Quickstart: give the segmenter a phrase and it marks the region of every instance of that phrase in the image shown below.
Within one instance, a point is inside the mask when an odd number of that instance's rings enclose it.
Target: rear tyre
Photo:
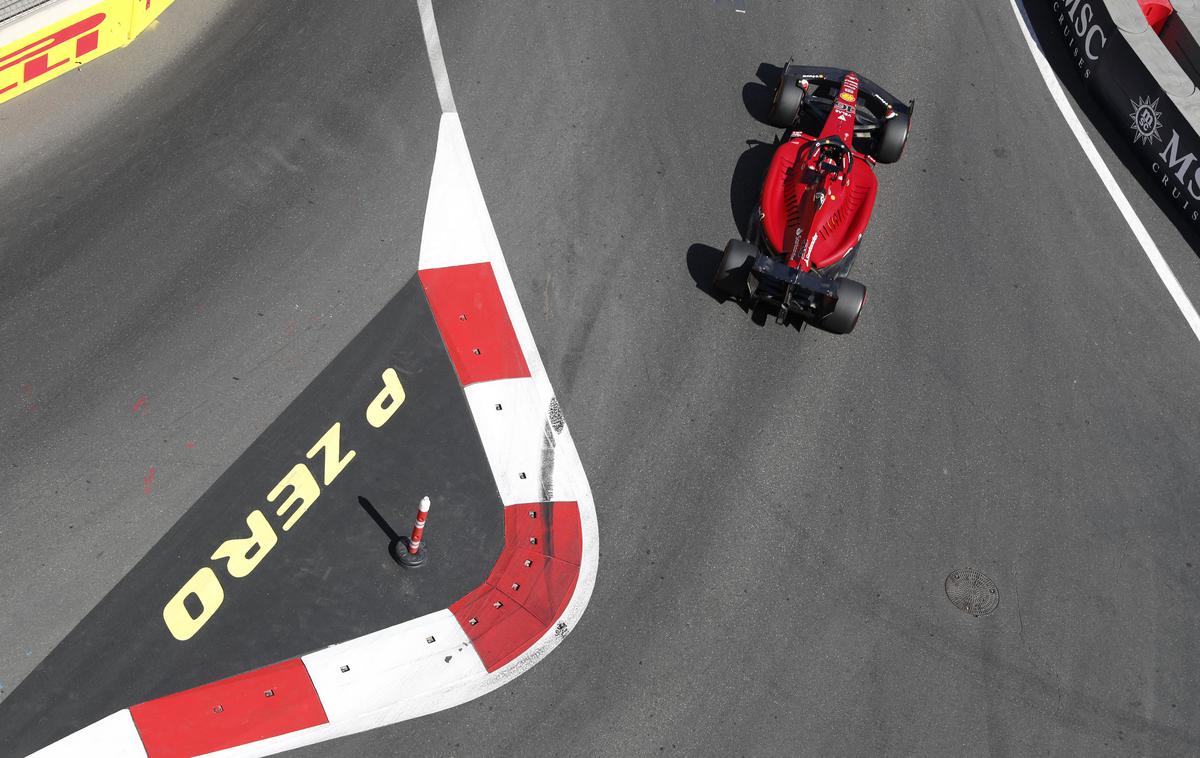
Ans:
[[[803,102],[803,93],[796,78],[785,74],[781,78],[774,95],[772,105],[768,115],[768,123],[779,128],[788,128],[793,125],[798,115]]]
[[[748,292],[748,279],[750,267],[757,255],[757,251],[754,246],[741,240],[730,240],[726,246],[713,280],[714,288],[723,295],[736,298],[745,296]]]
[[[897,162],[901,157],[905,148],[909,129],[909,119],[907,115],[898,113],[885,121],[880,143],[875,156],[878,162],[888,164]]]
[[[866,300],[866,289],[864,285],[856,281],[848,279],[843,279],[839,282],[837,299],[833,309],[823,318],[817,321],[815,325],[826,331],[837,334],[846,334],[851,332],[856,325]]]

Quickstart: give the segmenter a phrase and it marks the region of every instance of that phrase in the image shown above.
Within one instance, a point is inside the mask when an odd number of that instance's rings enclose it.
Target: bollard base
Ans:
[[[426,547],[424,542],[419,546],[415,555],[409,552],[410,539],[407,537],[400,537],[399,541],[392,546],[393,556],[404,568],[420,568],[426,563]]]

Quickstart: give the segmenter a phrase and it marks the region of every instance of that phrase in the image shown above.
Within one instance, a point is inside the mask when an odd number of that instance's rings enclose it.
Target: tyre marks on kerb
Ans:
[[[543,433],[540,474],[542,483],[540,501],[550,501],[554,499],[554,488],[553,484],[556,440],[550,414],[548,410]],[[551,406],[556,405],[556,400],[551,400]]]
[[[577,451],[552,388],[514,286],[480,188],[451,91],[431,0],[418,0],[432,73],[442,105],[443,116],[439,134],[438,160],[447,159],[441,180],[435,167],[422,237],[421,268],[459,265],[488,260],[532,378],[534,401],[526,412],[541,421],[538,497],[543,502],[577,499],[583,545],[577,585],[552,638],[548,636],[497,673],[514,678],[552,649],[584,612],[591,595],[598,566],[598,532],[591,492]],[[478,411],[485,406],[480,400],[490,392],[504,390],[477,385],[467,391],[486,450],[488,432],[480,422],[487,417]],[[501,496],[507,488],[489,451]],[[745,0],[732,0],[736,12],[745,13]],[[511,425],[505,432],[516,443]]]
[[[1184,291],[1147,230],[1135,212],[1076,115],[1049,64],[1032,35],[1021,0],[1010,0],[1010,6],[1041,76],[1055,104],[1111,197],[1173,300],[1196,337],[1200,341],[1200,315]]]
[[[598,532],[591,492],[576,448],[543,365],[490,218],[452,97],[430,0],[417,0],[423,20],[432,71],[444,106],[437,155],[422,235],[420,271],[427,293],[437,276],[457,277],[476,267],[491,283],[475,291],[471,299],[477,304],[491,296],[492,287],[498,290],[528,369],[523,378],[499,379],[463,385],[506,509],[506,522],[533,524],[539,512],[552,519],[556,509],[570,515],[558,521],[565,534],[577,529],[562,559],[575,566],[576,579],[556,618],[536,642],[521,644],[521,651],[498,657],[479,651],[493,677],[481,685],[488,691],[521,674],[553,649],[584,612],[594,586],[598,564]],[[479,591],[504,593],[505,579],[494,588],[485,583]],[[502,575],[503,556],[489,582]],[[543,559],[556,562],[553,549]]]

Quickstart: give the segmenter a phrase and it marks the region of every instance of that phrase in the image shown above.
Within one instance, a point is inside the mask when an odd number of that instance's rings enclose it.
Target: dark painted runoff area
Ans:
[[[479,438],[420,286],[415,277],[250,447],[0,707],[0,755],[24,755],[124,707],[325,647],[447,607],[482,582],[495,562],[503,540],[503,511]],[[353,448],[355,456],[289,531],[274,511],[287,495],[268,505],[267,494],[337,420],[341,422],[341,456]],[[163,606],[197,569],[211,565],[226,592],[222,605],[194,637],[181,643],[170,634],[162,618]],[[210,555],[225,540],[249,536],[246,516],[258,507],[274,527],[279,540],[247,576],[233,579]],[[419,571],[401,569],[388,552],[394,536],[409,529],[421,495],[433,498],[427,529],[429,560]],[[364,411],[383,387],[381,373],[395,367],[406,391],[406,401],[380,429],[370,426]],[[319,452],[308,464],[319,483],[323,481],[324,456]]]

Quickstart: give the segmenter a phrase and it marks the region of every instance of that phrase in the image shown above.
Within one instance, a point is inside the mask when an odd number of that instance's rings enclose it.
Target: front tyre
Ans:
[[[713,280],[714,288],[720,293],[729,297],[738,298],[748,294],[748,280],[750,267],[757,256],[757,250],[753,245],[741,240],[730,240],[726,246]]]
[[[909,119],[907,115],[901,113],[897,113],[885,121],[880,142],[875,155],[878,162],[888,164],[897,162],[901,157],[904,151],[909,131]]]
[[[779,128],[791,128],[796,120],[803,104],[803,91],[800,87],[798,80],[794,77],[783,74],[775,92],[771,108],[768,115],[768,123]]]
[[[864,285],[856,281],[848,279],[842,279],[839,283],[837,294],[837,299],[832,310],[822,318],[815,322],[816,326],[826,331],[837,334],[846,334],[851,332],[856,325],[866,300],[866,289]]]

